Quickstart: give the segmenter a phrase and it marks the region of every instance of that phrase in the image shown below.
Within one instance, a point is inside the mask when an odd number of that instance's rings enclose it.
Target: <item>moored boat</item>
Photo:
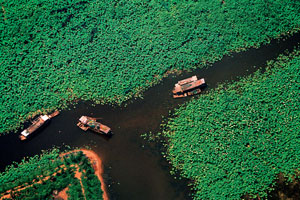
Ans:
[[[198,94],[201,92],[201,88],[205,87],[205,83],[206,85],[204,78],[198,80],[197,76],[192,76],[192,77],[179,81],[176,83],[174,88],[172,92],[173,94],[173,98],[178,98],[182,97],[191,96],[197,94]]]
[[[86,116],[81,116],[78,123],[77,124],[78,127],[85,131],[88,131],[86,130],[90,129],[95,132],[103,134],[109,134],[111,133],[111,129],[107,126],[101,123],[96,121],[98,119]]]
[[[39,117],[32,121],[32,123],[27,129],[23,130],[19,136],[19,137],[21,140],[25,140],[29,138],[32,134],[33,133],[45,125],[50,121],[50,119],[58,115],[59,113],[59,111],[56,111],[49,115],[40,115]]]

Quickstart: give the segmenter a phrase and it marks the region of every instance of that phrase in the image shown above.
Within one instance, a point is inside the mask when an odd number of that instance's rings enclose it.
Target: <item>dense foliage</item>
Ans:
[[[3,196],[7,194],[11,195],[12,199],[28,200],[33,199],[49,199],[52,195],[54,190],[59,191],[69,186],[67,193],[69,199],[79,199],[102,200],[102,195],[101,184],[94,172],[90,162],[86,156],[81,151],[68,154],[62,157],[59,156],[59,151],[55,149],[50,152],[46,152],[41,156],[35,156],[26,161],[25,159],[19,164],[12,165],[7,168],[6,171],[0,174],[0,195]],[[84,194],[83,194],[80,182],[75,176],[75,171],[78,170],[82,172],[81,180],[83,183]]]
[[[224,84],[211,92],[189,102],[175,111],[173,116],[165,125],[163,134],[169,138],[167,146],[167,158],[173,165],[175,169],[179,169],[184,177],[192,179],[195,192],[194,199],[238,199],[245,194],[255,197],[266,197],[267,190],[271,190],[279,173],[283,174],[290,179],[300,168],[300,138],[299,134],[300,122],[299,116],[300,100],[299,92],[300,80],[300,51],[295,52],[287,56],[281,56],[276,60],[268,63],[269,68],[263,74],[259,71],[249,77],[243,78],[237,82]]]
[[[174,0],[150,0],[146,1],[134,0],[106,0],[102,1],[94,0],[41,1],[29,0],[5,0],[1,2],[0,25],[0,110],[5,111],[0,116],[0,133],[6,132],[16,128],[29,116],[41,112],[46,112],[58,107],[65,107],[67,102],[77,99],[93,100],[98,103],[120,103],[144,90],[159,81],[167,71],[177,69],[191,69],[220,59],[223,55],[267,42],[272,38],[299,30],[300,18],[300,2],[296,0],[239,0],[214,0],[188,1]]]
[[[77,179],[75,179],[69,187],[69,189],[67,191],[68,196],[68,200],[82,200],[84,199],[84,195],[83,197],[80,181]]]

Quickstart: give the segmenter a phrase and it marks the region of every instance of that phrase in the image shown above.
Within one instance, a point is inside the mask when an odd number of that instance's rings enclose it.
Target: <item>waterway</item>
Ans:
[[[259,49],[250,49],[244,52],[239,53],[235,53],[231,56],[227,56],[206,69],[200,69],[189,72],[184,72],[179,75],[170,75],[159,84],[151,88],[145,92],[142,99],[137,99],[126,102],[126,106],[94,105],[93,107],[92,102],[79,102],[75,107],[71,105],[69,110],[63,110],[60,115],[54,118],[48,126],[28,141],[22,142],[18,139],[18,134],[10,134],[0,137],[0,170],[3,171],[5,167],[14,161],[20,162],[23,157],[30,156],[41,153],[41,150],[45,150],[53,147],[62,147],[66,145],[73,147],[80,147],[89,146],[100,156],[103,161],[104,167],[104,177],[108,190],[111,199],[126,200],[128,199],[133,200],[137,199],[150,200],[176,200],[191,199],[191,188],[188,186],[189,180],[183,179],[175,179],[170,173],[171,166],[169,164],[161,154],[161,149],[159,144],[150,143],[143,139],[140,135],[148,132],[157,133],[160,129],[160,125],[164,117],[168,116],[170,111],[192,98],[198,97],[190,97],[182,99],[173,99],[171,93],[172,88],[177,81],[191,76],[196,75],[200,78],[204,77],[208,85],[203,95],[210,90],[214,88],[221,82],[237,80],[241,76],[249,75],[255,71],[260,67],[264,68],[267,61],[275,58],[280,54],[293,50],[294,46],[298,45],[300,41],[300,32],[290,37],[283,38],[279,40],[274,40],[269,44],[261,46]],[[75,125],[81,115],[85,115],[102,118],[100,121],[112,128],[114,135],[110,138],[90,132],[84,132]]]

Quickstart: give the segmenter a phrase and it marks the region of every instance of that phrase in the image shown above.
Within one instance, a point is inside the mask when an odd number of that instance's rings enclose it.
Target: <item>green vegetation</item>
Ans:
[[[89,160],[81,151],[67,154],[62,157],[59,156],[59,151],[55,149],[50,152],[46,152],[40,156],[35,156],[26,161],[25,159],[19,164],[12,165],[6,168],[6,171],[0,174],[0,191],[1,197],[10,193],[10,198],[5,199],[20,199],[24,200],[37,199],[49,199],[53,194],[54,190],[60,191],[68,186],[69,188],[67,192],[69,199],[84,199],[84,195],[87,200],[102,200],[102,195],[101,184],[94,172]],[[79,179],[75,178],[75,170],[82,172],[81,181],[83,182],[84,194],[83,193]]]
[[[190,0],[185,1],[177,0],[150,0],[146,2],[137,0],[111,0],[99,1],[71,0],[65,1],[5,0],[1,2],[0,23],[0,110],[6,111],[0,115],[0,133],[8,132],[16,128],[30,116],[42,112],[52,111],[56,108],[64,108],[68,103],[77,99],[92,100],[98,103],[120,103],[134,96],[138,96],[141,92],[159,81],[167,71],[186,69],[204,66],[222,58],[224,55],[243,50],[253,46],[257,47],[262,43],[266,43],[272,38],[276,38],[283,34],[290,34],[299,30],[300,20],[300,2],[296,0],[274,0],[270,1],[262,0],[225,0],[225,4],[220,0],[211,1],[205,0],[197,2]]]
[[[73,183],[69,186],[69,190],[67,190],[68,198],[68,200],[73,200],[84,199],[84,195],[83,197],[80,181],[78,179],[74,179]]]
[[[277,60],[268,62],[269,68],[263,73],[259,71],[253,75],[242,79],[240,81],[221,85],[216,89],[189,102],[175,111],[173,116],[164,126],[163,134],[168,138],[166,158],[173,164],[175,170],[179,170],[183,176],[193,180],[193,187],[195,191],[194,199],[238,199],[246,193],[254,198],[258,196],[265,197],[272,188],[279,173],[284,174],[290,181],[300,168],[300,150],[299,146],[300,140],[299,133],[300,121],[299,116],[300,100],[299,96],[300,76],[300,51],[295,51],[287,56],[280,56]]]

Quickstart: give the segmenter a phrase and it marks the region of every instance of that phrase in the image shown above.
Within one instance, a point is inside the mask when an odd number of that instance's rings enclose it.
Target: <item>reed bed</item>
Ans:
[[[56,1],[12,0],[5,0],[1,2],[0,19],[0,108],[2,112],[0,116],[0,134],[16,129],[27,119],[35,114],[49,112],[57,108],[63,109],[76,100],[91,100],[98,103],[120,104],[130,98],[140,96],[141,92],[159,82],[166,73],[173,70],[185,70],[202,67],[221,59],[225,55],[244,50],[250,47],[258,47],[263,43],[267,43],[272,39],[298,31],[300,26],[300,2],[295,0],[275,0],[271,1],[259,0],[194,1],[190,0],[186,1],[172,0],[167,1],[153,0],[149,1],[117,0],[91,1],[79,0]]]
[[[278,174],[282,173],[290,181],[299,175],[300,163],[299,133],[300,123],[299,117],[300,113],[300,98],[299,94],[300,78],[300,50],[287,55],[282,55],[276,60],[268,62],[268,69],[263,74],[260,70],[248,77],[242,78],[236,82],[222,84],[218,88],[187,103],[176,110],[173,115],[164,126],[163,135],[168,138],[166,157],[174,167],[173,172],[178,170],[182,176],[193,180],[191,184],[195,191],[193,199],[239,199],[246,194],[253,198],[266,198],[268,193],[275,185]]]

